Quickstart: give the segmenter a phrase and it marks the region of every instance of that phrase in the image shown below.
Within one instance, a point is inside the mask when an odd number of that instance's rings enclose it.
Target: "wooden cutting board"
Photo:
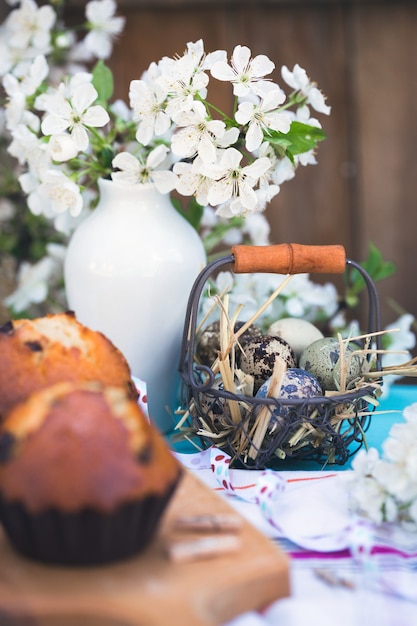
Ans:
[[[197,561],[177,564],[167,559],[165,548],[167,539],[178,538],[178,530],[173,529],[172,522],[178,515],[212,513],[235,513],[227,502],[199,481],[192,473],[186,473],[167,511],[156,538],[141,555],[113,565],[87,568],[68,568],[42,565],[17,556],[0,530],[0,624],[6,626],[126,626],[218,626],[246,611],[260,609],[275,600],[289,595],[289,562],[287,556],[265,536],[244,520],[240,533],[242,548],[237,552]]]

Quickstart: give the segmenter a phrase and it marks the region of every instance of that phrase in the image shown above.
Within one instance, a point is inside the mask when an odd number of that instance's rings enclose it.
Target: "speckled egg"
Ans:
[[[299,361],[299,367],[308,371],[316,377],[324,390],[334,391],[339,390],[340,384],[340,352],[339,341],[335,338],[328,337],[317,340],[305,349],[301,355]],[[355,352],[356,347],[351,344],[345,344],[345,362],[348,369],[346,377],[346,387],[361,375],[361,367],[362,359],[359,354],[350,358],[350,355]]]
[[[314,397],[322,396],[323,392],[320,384],[316,377],[307,371],[300,368],[289,368],[284,375],[280,389],[277,398],[285,400],[300,399],[306,399]],[[271,381],[271,377],[261,386],[256,395],[257,398],[264,398],[267,396]],[[274,410],[273,415],[277,415],[284,416],[288,414],[289,408],[284,405],[278,409]]]
[[[219,336],[220,326],[220,321],[216,321],[204,328],[199,336],[196,343],[196,355],[201,364],[211,366],[218,356],[218,352],[220,349],[220,340]],[[255,325],[251,325],[239,338],[239,342],[242,347],[253,338],[262,336],[262,332],[260,328]],[[234,328],[235,332],[240,329],[245,322],[241,321],[236,321]]]
[[[218,396],[213,396],[208,393],[204,392],[199,394],[199,406],[198,415],[202,417],[210,424],[216,428],[229,426],[231,422],[231,416],[228,402],[225,398]],[[224,391],[224,385],[221,376],[215,377],[215,379],[211,388],[213,390]],[[195,407],[191,412],[192,414],[196,413]]]
[[[288,368],[296,366],[296,358],[294,353],[288,343],[281,338],[275,336],[265,335],[254,339],[246,345],[240,359],[240,367],[245,373],[250,374],[254,377],[254,389],[256,393],[259,388],[273,373],[275,361],[280,358],[285,362]]]
[[[323,333],[315,326],[310,322],[306,320],[298,318],[284,318],[276,321],[269,327],[268,334],[278,336],[285,340],[291,347],[298,358],[305,349],[313,342],[323,337]]]

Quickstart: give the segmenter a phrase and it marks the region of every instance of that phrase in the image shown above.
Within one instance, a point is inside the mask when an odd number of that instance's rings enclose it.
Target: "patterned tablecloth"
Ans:
[[[214,448],[200,453],[176,452],[181,461],[195,472],[200,479],[227,499],[229,503],[256,527],[278,543],[291,557],[291,596],[268,607],[261,613],[247,613],[229,622],[226,626],[335,626],[374,626],[415,626],[417,622],[417,535],[389,525],[376,528],[354,517],[349,511],[347,483],[352,475],[349,465],[343,468],[307,469],[278,472],[267,471],[229,470],[224,454]],[[393,388],[378,410],[367,433],[368,445],[380,449],[393,423],[401,420],[403,408],[417,401],[417,386],[399,386]]]

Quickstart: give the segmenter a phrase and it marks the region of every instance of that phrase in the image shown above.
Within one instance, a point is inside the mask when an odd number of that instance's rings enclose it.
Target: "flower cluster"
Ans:
[[[318,121],[310,118],[309,105],[327,115],[330,111],[321,93],[309,80],[304,70],[297,65],[292,72],[286,67],[281,68],[283,79],[293,90],[288,98],[279,85],[266,78],[276,67],[264,54],[253,57],[247,47],[235,46],[229,66],[226,50],[205,54],[203,40],[188,44],[185,53],[178,58],[164,58],[150,66],[141,78],[131,82],[129,92],[130,108],[111,105],[111,72],[102,63],[91,73],[80,71],[53,84],[49,83],[50,69],[42,47],[34,58],[10,67],[2,81],[7,95],[6,124],[13,138],[8,150],[26,170],[20,177],[20,184],[27,195],[29,208],[36,216],[42,213],[48,218],[63,214],[77,217],[83,209],[82,191],[95,183],[98,177],[111,175],[114,179],[131,183],[153,182],[163,194],[175,190],[185,196],[195,196],[199,205],[217,207],[218,214],[229,217],[263,209],[279,190],[279,185],[293,176],[298,163],[314,162],[313,151],[318,141],[325,138]],[[206,99],[210,77],[231,83],[235,100],[235,113],[230,118]],[[45,6],[36,11],[51,9],[42,25],[41,40],[46,46],[48,30],[53,24],[52,7]],[[25,0],[11,17],[34,10],[33,0]],[[87,4],[87,18],[92,6],[112,4],[111,0],[96,0]],[[85,41],[88,47],[90,36],[98,33],[91,30]],[[15,23],[12,18],[6,25],[6,31]]]
[[[84,110],[84,104],[90,97],[97,98],[86,67],[99,59],[107,58],[112,53],[112,40],[123,30],[124,18],[115,15],[115,0],[94,0],[86,3],[86,24],[70,28],[63,23],[64,0],[58,0],[38,6],[34,0],[6,0],[12,8],[0,28],[0,74],[3,90],[0,86],[0,185],[2,192],[0,203],[0,259],[2,268],[4,259],[11,262],[16,277],[17,289],[6,297],[4,304],[15,313],[31,311],[35,315],[52,309],[61,310],[65,305],[62,271],[66,243],[71,232],[85,215],[96,194],[86,188],[80,192],[76,172],[84,158],[60,163],[61,157],[66,156],[59,150],[70,149],[67,130],[60,131],[58,141],[43,134],[41,123],[44,115],[42,99],[49,100],[54,85],[62,85],[57,93],[57,104],[65,106],[68,123],[80,112],[85,123],[92,123],[91,128],[75,124],[73,137],[77,146],[85,145],[86,134],[96,131],[96,114],[101,114],[101,122],[108,118],[107,113],[96,109]],[[84,80],[89,83],[84,96],[74,83]],[[64,90],[74,90],[75,98],[71,104],[65,100]]]
[[[105,177],[129,183],[153,183],[163,193],[174,191],[189,199],[188,206],[180,208],[202,234],[209,251],[228,235],[252,242],[250,226],[242,235],[242,216],[257,214],[259,219],[247,220],[265,233],[268,229],[266,220],[259,217],[266,205],[278,192],[282,183],[293,178],[298,166],[314,163],[317,143],[325,138],[319,121],[310,116],[310,108],[327,115],[331,112],[323,95],[301,67],[281,67],[281,77],[289,93],[271,79],[275,64],[266,55],[254,55],[246,46],[236,46],[229,60],[226,50],[205,53],[203,40],[188,43],[183,55],[173,58],[163,57],[130,83],[128,104],[121,100],[113,100],[113,75],[103,61],[111,55],[113,39],[123,31],[124,18],[116,16],[116,0],[91,0],[86,3],[85,23],[72,29],[63,24],[64,0],[58,0],[38,6],[35,0],[8,0],[13,7],[0,29],[0,73],[4,94],[0,135],[9,155],[17,164],[13,193],[20,191],[31,214],[50,226],[42,251],[48,256],[47,242],[65,246],[72,231],[98,201],[98,178]],[[230,82],[233,104],[232,113],[225,113],[207,98],[211,80]],[[20,267],[19,284],[24,286],[48,275],[44,263],[38,268]],[[17,311],[31,304],[21,293],[8,299],[6,303]],[[19,264],[31,262],[27,258],[19,257]],[[39,300],[41,288],[31,302]]]
[[[384,522],[398,523],[408,530],[417,531],[417,457],[415,453],[415,442],[417,438],[417,402],[405,408],[403,412],[404,422],[392,425],[388,438],[384,441],[382,457],[374,447],[366,451],[359,451],[352,464],[354,472],[348,486],[352,507],[356,512],[368,518],[377,525]]]

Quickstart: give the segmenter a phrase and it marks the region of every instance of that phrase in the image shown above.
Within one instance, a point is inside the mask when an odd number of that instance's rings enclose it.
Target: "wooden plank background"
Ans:
[[[343,243],[350,258],[364,260],[371,240],[397,268],[396,276],[379,283],[384,323],[392,322],[396,315],[387,303],[392,300],[417,317],[416,261],[417,205],[417,2],[400,0],[225,0],[220,2],[204,0],[118,0],[119,12],[127,17],[125,32],[115,47],[110,63],[115,73],[117,95],[126,100],[130,80],[140,77],[151,61],[183,52],[186,42],[204,38],[206,52],[222,47],[231,53],[237,43],[248,45],[255,54],[266,53],[278,66],[300,64],[326,95],[332,110],[331,117],[319,116],[329,137],[318,149],[318,165],[300,169],[295,179],[286,183],[267,211],[274,243],[290,241],[309,244]],[[229,88],[210,91],[210,98],[218,99],[221,106],[228,107]],[[81,14],[86,3],[81,0],[70,0],[69,4],[75,20]],[[279,72],[273,77],[280,83]]]

